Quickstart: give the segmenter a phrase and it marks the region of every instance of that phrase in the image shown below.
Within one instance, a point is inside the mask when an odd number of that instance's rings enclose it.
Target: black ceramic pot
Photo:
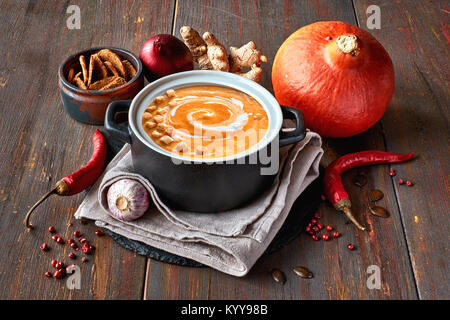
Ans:
[[[105,119],[105,127],[115,137],[131,144],[132,159],[135,171],[148,179],[156,189],[158,193],[171,207],[188,211],[213,213],[225,211],[243,205],[258,196],[271,185],[278,171],[279,148],[302,140],[306,136],[302,115],[299,109],[280,106],[274,97],[264,88],[255,82],[240,76],[225,72],[197,70],[174,74],[160,79],[148,85],[132,100],[116,101],[109,104]],[[149,138],[142,127],[141,118],[145,110],[157,96],[162,95],[169,89],[205,84],[227,86],[244,92],[255,98],[264,107],[269,119],[269,130],[262,140],[256,145],[242,153],[225,158],[201,159],[187,157],[172,153],[160,147]],[[296,127],[287,132],[282,129],[283,119],[293,119]],[[128,111],[128,124],[121,124],[116,121],[117,114]]]

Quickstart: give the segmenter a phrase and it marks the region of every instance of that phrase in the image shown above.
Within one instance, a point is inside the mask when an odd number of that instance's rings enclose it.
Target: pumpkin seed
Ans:
[[[361,188],[367,184],[367,177],[365,175],[361,174],[357,174],[353,179],[353,183],[357,186]]]
[[[280,270],[278,269],[272,269],[271,272],[272,277],[275,281],[284,285],[285,281],[286,283],[286,278],[285,274]]]
[[[309,278],[307,279],[313,278],[313,274],[310,270],[305,267],[301,266],[298,266],[293,269],[294,273],[295,273],[302,278]]]
[[[389,217],[389,213],[385,208],[378,206],[372,206],[374,207],[369,207],[370,212],[374,215],[377,216],[385,218]]]
[[[369,194],[369,200],[373,202],[381,200],[384,196],[383,192],[377,189],[373,189]]]

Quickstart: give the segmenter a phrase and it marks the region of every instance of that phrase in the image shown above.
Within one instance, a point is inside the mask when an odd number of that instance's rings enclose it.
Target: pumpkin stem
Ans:
[[[336,40],[336,44],[339,49],[344,53],[349,53],[354,56],[358,55],[359,53],[357,38],[355,35],[341,35],[343,36],[339,36]]]

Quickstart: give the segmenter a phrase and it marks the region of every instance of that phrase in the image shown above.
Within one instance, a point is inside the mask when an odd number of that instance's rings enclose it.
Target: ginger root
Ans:
[[[210,61],[212,65],[214,70],[229,72],[229,62],[227,56],[227,52],[225,48],[216,38],[211,32],[206,32],[203,34],[203,38],[207,45],[207,54]]]
[[[230,56],[229,54],[230,70],[232,72],[239,72],[245,67],[252,67],[254,70],[253,65],[260,66],[264,62],[268,62],[267,57],[263,55],[261,51],[257,50],[255,43],[251,41],[239,48],[234,47],[230,47]]]
[[[216,70],[235,73],[257,82],[261,81],[262,71],[261,64],[268,61],[267,57],[257,49],[255,43],[251,41],[239,48],[235,47],[230,47],[230,54],[228,57],[226,49],[211,32],[205,32],[202,38],[196,30],[189,26],[183,26],[180,30],[181,35],[185,43],[191,52],[195,61],[199,63],[199,69],[204,70]],[[245,68],[251,68],[246,72],[241,72]]]
[[[207,53],[207,45],[203,39],[196,30],[188,26],[183,26],[180,30],[181,35],[185,43],[191,52],[193,56],[194,61],[198,63],[201,70],[212,70],[213,68],[209,60]]]
[[[235,74],[237,74],[259,83],[261,79],[262,73],[263,71],[261,67],[259,67],[255,64],[254,64],[251,66],[251,70],[245,73],[235,72]]]

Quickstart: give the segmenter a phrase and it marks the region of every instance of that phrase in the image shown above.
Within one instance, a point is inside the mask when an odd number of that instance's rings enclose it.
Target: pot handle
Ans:
[[[279,139],[279,146],[282,147],[291,144],[296,143],[304,139],[306,135],[306,132],[304,124],[304,119],[302,113],[299,109],[285,106],[280,106],[283,114],[283,119],[291,119],[295,120],[295,128],[291,131],[285,132],[281,128]]]
[[[131,142],[131,139],[128,126],[117,123],[116,119],[116,115],[121,112],[128,112],[130,106],[132,101],[130,100],[119,100],[110,103],[107,108],[105,118],[105,129],[114,137],[124,142],[129,143]]]

